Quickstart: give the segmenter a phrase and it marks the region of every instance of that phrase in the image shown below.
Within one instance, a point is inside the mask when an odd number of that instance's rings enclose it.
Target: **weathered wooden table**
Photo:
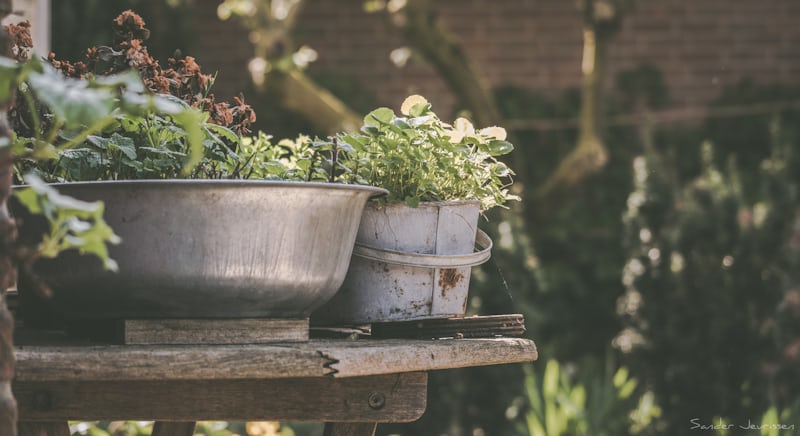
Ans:
[[[249,421],[257,420],[326,422],[325,435],[373,435],[379,422],[410,422],[419,418],[426,409],[427,372],[432,370],[535,361],[538,353],[532,340],[517,338],[493,338],[489,339],[441,339],[437,340],[317,339],[302,343],[259,345],[28,345],[20,340],[16,351],[16,376],[13,387],[18,402],[21,436],[69,436],[66,420],[155,420],[154,434],[161,436],[186,436],[192,434],[195,420]]]

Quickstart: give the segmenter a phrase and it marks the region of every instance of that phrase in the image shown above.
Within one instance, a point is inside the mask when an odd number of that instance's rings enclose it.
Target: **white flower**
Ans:
[[[463,139],[464,135],[463,133],[456,130],[446,130],[443,132],[446,137],[448,137],[450,143],[456,144],[458,143]]]
[[[411,95],[405,99],[401,106],[401,113],[407,116],[410,115],[410,112],[413,107],[418,104],[426,104],[429,102],[425,98],[419,95]]]
[[[475,131],[473,126],[470,121],[465,118],[461,117],[456,119],[453,125],[452,129],[444,131],[445,137],[446,135],[451,143],[456,144],[460,142],[464,137],[474,135]]]
[[[507,133],[505,129],[501,127],[495,126],[492,126],[481,129],[479,132],[480,135],[485,137],[492,138],[496,140],[503,141],[507,139]]]
[[[461,117],[455,120],[454,125],[455,130],[459,131],[465,135],[473,135],[475,132],[474,128],[471,122],[465,118]]]

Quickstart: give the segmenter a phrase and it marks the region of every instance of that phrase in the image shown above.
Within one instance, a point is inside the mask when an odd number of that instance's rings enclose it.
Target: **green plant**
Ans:
[[[513,151],[513,145],[506,140],[506,131],[498,126],[476,130],[468,120],[459,117],[452,125],[444,123],[431,109],[431,105],[421,96],[415,95],[407,98],[400,109],[403,116],[398,116],[389,108],[377,108],[366,116],[360,132],[340,134],[333,139],[333,160],[337,171],[342,171],[335,177],[341,181],[382,187],[390,191],[386,201],[401,202],[414,206],[423,201],[480,200],[484,211],[519,198],[509,193],[512,171],[496,157]]]
[[[231,154],[227,160],[215,170],[229,178],[261,179],[276,180],[325,182],[331,180],[331,157],[333,149],[331,144],[302,135],[294,139],[282,139],[273,143],[273,137],[261,132],[254,136],[242,137],[236,149],[236,154]]]
[[[33,174],[25,178],[29,188],[17,191],[15,197],[30,213],[43,215],[50,223],[50,233],[46,235],[36,248],[36,257],[55,258],[60,252],[70,249],[76,249],[83,254],[94,254],[103,261],[107,269],[116,270],[118,265],[109,258],[106,243],[117,244],[120,240],[103,219],[104,204],[98,202],[88,203],[60,194]]]
[[[8,149],[14,157],[17,178],[29,183],[29,188],[15,190],[17,200],[32,213],[44,215],[50,225],[50,231],[33,251],[28,247],[17,251],[22,274],[29,274],[33,263],[39,257],[55,257],[61,250],[74,249],[99,256],[107,268],[113,269],[117,266],[108,256],[105,243],[116,243],[118,239],[102,219],[102,204],[79,202],[60,195],[29,173],[44,173],[36,165],[49,166],[48,161],[58,158],[126,117],[130,119],[160,116],[171,118],[174,128],[183,131],[186,154],[177,170],[187,172],[200,157],[203,147],[201,126],[204,115],[184,104],[178,104],[173,100],[149,94],[135,72],[131,72],[88,80],[68,79],[46,63],[36,59],[20,62],[0,57],[0,99],[7,100],[16,94],[30,109],[19,117],[29,135],[20,135],[16,129],[0,146]],[[41,292],[47,293],[47,286],[40,284]],[[117,146],[121,153],[125,153],[124,149]]]
[[[131,11],[125,11],[113,21],[115,40],[111,47],[101,46],[89,48],[84,61],[71,62],[57,59],[52,52],[43,68],[56,69],[66,76],[52,82],[57,87],[69,86],[76,89],[75,96],[80,96],[80,86],[91,87],[97,84],[115,85],[127,91],[121,97],[121,110],[110,110],[113,102],[95,106],[102,110],[84,114],[86,119],[71,124],[83,127],[90,118],[93,124],[80,135],[71,134],[67,125],[52,122],[53,117],[64,120],[65,112],[46,90],[21,87],[19,102],[12,115],[12,126],[22,145],[60,143],[48,156],[33,156],[32,160],[21,159],[18,165],[18,174],[31,169],[48,181],[109,180],[118,179],[221,178],[220,163],[237,158],[232,150],[255,119],[252,109],[237,97],[234,105],[217,101],[210,91],[215,79],[204,73],[192,57],[174,56],[168,60],[168,68],[161,68],[158,61],[150,56],[143,41],[150,35],[141,17]],[[10,27],[17,47],[16,53],[27,53],[30,40],[27,27]],[[151,100],[156,104],[150,108],[135,107],[127,100],[132,97]],[[46,83],[31,83],[40,88]],[[41,157],[53,159],[43,163]],[[154,100],[149,93],[158,94]]]
[[[622,278],[627,291],[618,304],[627,326],[614,342],[627,353],[633,369],[652,385],[664,408],[664,418],[670,432],[680,431],[692,420],[707,424],[722,416],[738,426],[763,414],[772,403],[780,410],[797,398],[800,375],[797,368],[800,316],[800,299],[797,291],[800,250],[798,243],[798,190],[796,144],[781,140],[768,144],[769,158],[761,160],[757,172],[743,175],[752,164],[742,165],[731,155],[721,167],[710,143],[702,145],[701,174],[682,184],[662,154],[653,149],[635,161],[635,188],[629,197],[625,220],[629,258]]]
[[[631,377],[627,368],[621,367],[614,372],[611,363],[607,361],[602,376],[590,376],[586,381],[575,380],[569,375],[565,365],[561,365],[555,360],[548,360],[542,373],[538,374],[531,365],[525,366],[525,388],[530,407],[525,414],[525,425],[530,436],[586,435],[608,435],[639,434],[652,425],[653,419],[660,415],[660,408],[655,404],[652,392],[645,392],[640,396],[636,396],[638,381]]]

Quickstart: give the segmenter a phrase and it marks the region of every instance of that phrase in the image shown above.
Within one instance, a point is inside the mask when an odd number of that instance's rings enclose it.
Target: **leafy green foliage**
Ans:
[[[800,247],[797,242],[798,179],[790,170],[799,159],[795,149],[780,142],[772,144],[770,158],[762,161],[758,173],[749,177],[759,184],[747,187],[756,200],[745,194],[740,166],[730,157],[726,167],[719,166],[709,143],[703,146],[701,175],[685,184],[676,183],[674,173],[655,150],[635,162],[636,189],[630,194],[625,217],[629,257],[622,280],[627,289],[619,308],[628,326],[614,342],[630,354],[635,370],[651,382],[664,407],[664,416],[671,429],[678,432],[692,417],[706,423],[722,415],[737,423],[761,415],[771,403],[780,408],[796,398],[800,377],[791,356],[800,323],[795,294],[800,278]]]
[[[327,140],[313,139],[303,135],[294,140],[286,139],[273,143],[270,136],[263,134],[250,138],[243,138],[238,146],[236,157],[230,160],[219,172],[228,176],[306,181],[343,182],[383,187],[390,191],[387,201],[404,202],[415,207],[420,201],[480,200],[484,211],[518,198],[508,192],[513,172],[496,157],[513,151],[513,145],[505,140],[505,129],[492,127],[476,131],[468,121],[461,118],[452,126],[441,122],[424,98],[413,96],[403,105],[407,116],[397,116],[390,108],[378,108],[367,114],[360,133],[343,133]]]
[[[96,134],[86,136],[83,142],[73,148],[57,151],[57,159],[50,162],[38,163],[28,162],[28,167],[49,181],[74,181],[190,178],[220,178],[219,167],[229,160],[236,160],[237,156],[228,148],[226,141],[238,140],[237,135],[223,127],[201,121],[204,115],[196,112],[187,116],[186,123],[192,122],[190,117],[195,117],[193,124],[199,128],[189,132],[175,123],[173,117],[154,114],[138,115],[118,114],[110,125]],[[194,158],[189,144],[200,141],[204,153]],[[189,138],[199,132],[201,138]]]
[[[568,374],[568,370],[556,360],[548,360],[544,365],[544,371],[536,371],[532,365],[526,365],[525,389],[530,408],[525,414],[525,425],[529,436],[589,435],[605,435],[638,434],[650,426],[654,418],[660,415],[661,410],[653,401],[652,393],[646,392],[638,397],[638,381],[631,377],[628,369],[622,366],[612,373],[614,367],[607,362],[604,375],[591,377],[586,382],[576,381]]]
[[[93,135],[112,134],[118,127],[122,134],[134,132],[147,135],[151,139],[165,131],[171,131],[172,137],[156,137],[162,140],[157,146],[169,141],[182,148],[186,156],[177,162],[181,172],[186,175],[202,157],[205,147],[203,129],[205,115],[174,99],[148,94],[135,72],[86,80],[81,80],[64,77],[48,64],[33,59],[12,69],[4,69],[3,73],[14,79],[26,104],[23,108],[18,107],[17,111],[25,111],[23,123],[12,146],[22,162],[18,172],[31,167],[33,162],[54,158],[60,158],[64,152],[86,143],[91,146],[76,154],[82,154],[90,160],[90,168],[100,165],[92,158],[92,145],[95,149],[103,147],[95,137],[93,141],[88,138]],[[135,123],[156,122],[150,120],[163,120],[156,132],[142,132],[142,126]],[[74,154],[66,160],[72,164],[71,175],[75,175]],[[76,180],[87,180],[86,175]],[[60,176],[56,173],[53,178]]]
[[[120,239],[103,219],[104,205],[100,202],[84,202],[61,194],[35,176],[30,175],[25,179],[29,187],[15,191],[15,196],[31,213],[43,215],[49,223],[50,233],[46,234],[36,250],[39,257],[48,258],[55,258],[60,252],[71,249],[76,249],[82,254],[93,254],[102,260],[105,268],[114,271],[118,269],[116,262],[109,258],[107,244],[118,244]]]
[[[335,139],[342,152],[337,162],[344,170],[338,177],[341,181],[382,187],[390,191],[386,200],[392,202],[404,202],[413,206],[422,201],[481,200],[483,211],[518,198],[508,192],[513,172],[496,157],[513,151],[513,145],[506,141],[505,129],[494,127],[477,130],[466,119],[460,118],[452,125],[442,122],[425,99],[419,96],[410,96],[403,104],[401,111],[405,116],[398,116],[389,108],[377,108],[366,116],[360,132],[341,134]]]
[[[55,258],[61,251],[72,249],[99,257],[107,269],[115,270],[117,266],[108,256],[107,243],[118,243],[119,239],[102,218],[103,206],[99,203],[85,203],[60,195],[34,174],[23,176],[31,170],[50,180],[78,179],[84,180],[137,171],[141,173],[152,168],[146,165],[149,161],[137,162],[138,151],[132,139],[115,132],[106,137],[96,136],[118,128],[123,132],[133,130],[136,123],[170,119],[158,132],[170,131],[176,137],[166,138],[153,149],[159,152],[169,144],[182,146],[182,154],[170,156],[172,172],[184,174],[199,160],[204,148],[202,127],[205,116],[196,110],[166,98],[148,94],[135,72],[87,80],[67,79],[48,64],[36,59],[21,63],[3,58],[0,63],[0,93],[19,92],[27,110],[16,107],[24,123],[11,141],[0,146],[10,147],[17,159],[15,167],[18,178],[24,178],[30,187],[14,191],[15,195],[31,213],[44,215],[50,225],[50,233],[45,235],[34,257]],[[58,158],[54,163],[48,161],[53,158]],[[83,143],[87,146],[74,149]],[[49,167],[53,172],[43,171]]]
[[[331,175],[330,170],[332,163],[331,159],[332,145],[318,140],[314,141],[310,137],[301,135],[295,139],[282,139],[274,143],[271,136],[261,132],[255,137],[243,137],[239,143],[236,155],[232,155],[219,170],[220,174],[233,178],[325,182],[330,181]]]

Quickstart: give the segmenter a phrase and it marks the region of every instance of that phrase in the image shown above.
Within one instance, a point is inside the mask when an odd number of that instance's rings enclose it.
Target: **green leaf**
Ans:
[[[135,70],[130,70],[118,74],[103,76],[93,76],[89,83],[89,87],[94,88],[123,88],[128,92],[140,94],[148,92],[147,91],[144,84]]]
[[[134,141],[130,138],[114,133],[110,139],[111,143],[117,146],[118,149],[128,158],[133,160],[137,158],[136,147]]]
[[[413,128],[407,123],[405,119],[401,118],[396,118],[392,120],[391,121],[391,125],[392,125],[401,130],[409,130]]]
[[[488,142],[488,147],[489,153],[493,156],[498,156],[507,154],[513,151],[514,147],[512,143],[505,141],[496,140]]]
[[[102,137],[94,135],[90,135],[87,137],[87,141],[91,144],[103,150],[105,150],[108,148],[108,144],[110,140],[107,138]]]
[[[385,107],[381,107],[374,110],[367,115],[364,119],[364,124],[368,126],[378,126],[388,124],[393,120],[394,116],[394,112],[390,109]]]
[[[39,201],[39,194],[32,188],[25,188],[23,189],[18,189],[14,190],[14,195],[20,203],[22,205],[32,214],[43,214],[43,209]]]
[[[543,381],[543,393],[546,398],[556,398],[558,383],[560,376],[560,368],[558,362],[554,360],[549,360],[546,365]]]
[[[628,369],[624,367],[620,367],[616,372],[613,377],[613,385],[618,389],[623,386],[628,379],[629,374]]]
[[[181,171],[182,175],[188,176],[193,168],[202,160],[204,148],[203,141],[204,137],[201,125],[205,122],[206,116],[198,111],[189,109],[173,114],[175,121],[185,130],[189,149],[189,156]]]
[[[43,239],[37,250],[39,256],[53,258],[64,250],[75,249],[84,254],[91,254],[99,257],[108,270],[117,270],[117,263],[108,256],[107,244],[118,244],[120,239],[103,219],[104,206],[99,202],[85,202],[60,194],[52,187],[33,174],[28,174],[25,178],[29,188],[15,190],[14,194],[23,206],[27,208],[31,213],[44,215],[49,223],[49,233],[43,235]]]
[[[234,132],[226,127],[215,124],[209,123],[204,125],[204,129],[205,129],[230,141],[233,143],[237,143],[239,140],[239,136]]]
[[[431,107],[432,107],[430,103],[418,103],[413,105],[408,114],[412,117],[420,117],[429,114],[431,111]]]
[[[31,88],[39,100],[43,102],[54,114],[57,118],[63,120],[65,128],[77,128],[97,124],[99,120],[110,117],[116,103],[116,97],[111,90],[104,88],[90,88],[86,81],[67,78],[63,76],[48,65],[44,69],[42,73],[30,74],[29,80]]]
[[[376,127],[371,125],[366,125],[366,124],[362,127],[361,131],[371,136],[377,136],[380,134],[380,130]]]
[[[166,114],[174,114],[179,113],[191,108],[185,101],[175,96],[168,94],[158,94],[151,99],[151,108],[159,113]]]
[[[0,103],[4,103],[8,102],[16,91],[18,84],[17,78],[22,70],[20,65],[12,59],[4,57],[0,57]]]
[[[621,399],[626,399],[630,397],[633,393],[637,385],[636,379],[629,379],[621,386],[618,393],[618,397]]]

